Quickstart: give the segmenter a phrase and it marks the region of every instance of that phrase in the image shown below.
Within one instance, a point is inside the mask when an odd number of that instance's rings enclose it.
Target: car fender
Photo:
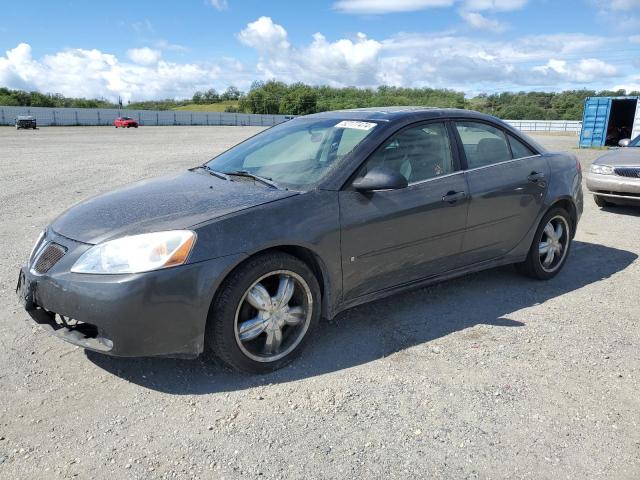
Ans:
[[[198,236],[198,249],[197,260],[238,254],[243,257],[228,271],[230,272],[246,259],[267,250],[279,249],[297,256],[304,256],[305,252],[311,254],[322,277],[323,301],[323,311],[329,317],[341,298],[342,290],[342,274],[340,240],[339,206],[336,192],[319,190],[314,190],[236,212],[193,227]]]

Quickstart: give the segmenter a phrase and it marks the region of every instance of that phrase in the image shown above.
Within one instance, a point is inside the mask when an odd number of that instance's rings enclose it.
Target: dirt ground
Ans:
[[[353,309],[322,325],[302,357],[289,367],[268,376],[241,375],[198,361],[159,359],[117,359],[90,353],[46,335],[18,306],[14,291],[17,274],[40,230],[63,210],[88,197],[141,178],[179,171],[199,163],[260,129],[239,127],[154,127],[125,130],[102,127],[59,127],[28,131],[0,128],[0,238],[5,258],[0,264],[0,479],[119,478],[414,478],[639,479],[640,471],[640,209],[622,208],[600,210],[585,193],[585,210],[567,266],[552,282],[537,282],[518,276],[511,267],[490,270]],[[578,154],[585,169],[602,151],[575,151],[575,136],[538,136],[538,140],[552,149],[571,149]]]

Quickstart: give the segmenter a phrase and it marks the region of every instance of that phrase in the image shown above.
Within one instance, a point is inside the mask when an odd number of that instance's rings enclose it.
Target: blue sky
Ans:
[[[98,1],[43,1],[7,2],[0,18],[0,86],[31,89],[77,96],[97,96],[137,100],[166,97],[189,97],[196,89],[211,88],[222,90],[231,84],[246,90],[254,79],[276,78],[288,82],[372,87],[382,84],[455,88],[471,95],[484,91],[555,90],[570,88],[617,88],[640,89],[640,0],[317,0],[311,1],[203,0],[164,1],[132,0],[128,2]]]

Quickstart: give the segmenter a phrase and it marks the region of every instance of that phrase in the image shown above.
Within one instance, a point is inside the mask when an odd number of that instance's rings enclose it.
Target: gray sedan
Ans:
[[[296,118],[258,134],[202,165],[179,174],[143,181],[80,203],[55,219],[37,240],[27,264],[19,273],[17,295],[32,318],[62,339],[91,350],[117,356],[170,356],[193,357],[210,352],[235,369],[260,373],[282,367],[298,354],[321,318],[331,318],[345,309],[399,292],[499,265],[515,264],[520,272],[536,279],[551,279],[564,267],[583,208],[580,167],[575,155],[550,152],[497,118],[469,111],[402,107],[329,112]]]
[[[586,177],[587,188],[594,194],[594,200],[598,206],[603,207],[618,204],[640,204],[640,135],[623,147],[612,150],[594,161]]]

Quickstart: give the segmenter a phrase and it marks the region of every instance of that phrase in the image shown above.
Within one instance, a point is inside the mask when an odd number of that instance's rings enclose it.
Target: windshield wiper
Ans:
[[[257,175],[250,172],[246,170],[238,170],[231,172],[225,172],[224,175],[231,176],[238,176],[251,178],[271,187],[271,188],[280,189],[282,188],[270,178]]]
[[[231,181],[230,177],[228,175],[221,172],[216,171],[212,169],[208,166],[207,165],[203,165],[198,167],[206,171],[210,174],[219,178],[229,181]]]

